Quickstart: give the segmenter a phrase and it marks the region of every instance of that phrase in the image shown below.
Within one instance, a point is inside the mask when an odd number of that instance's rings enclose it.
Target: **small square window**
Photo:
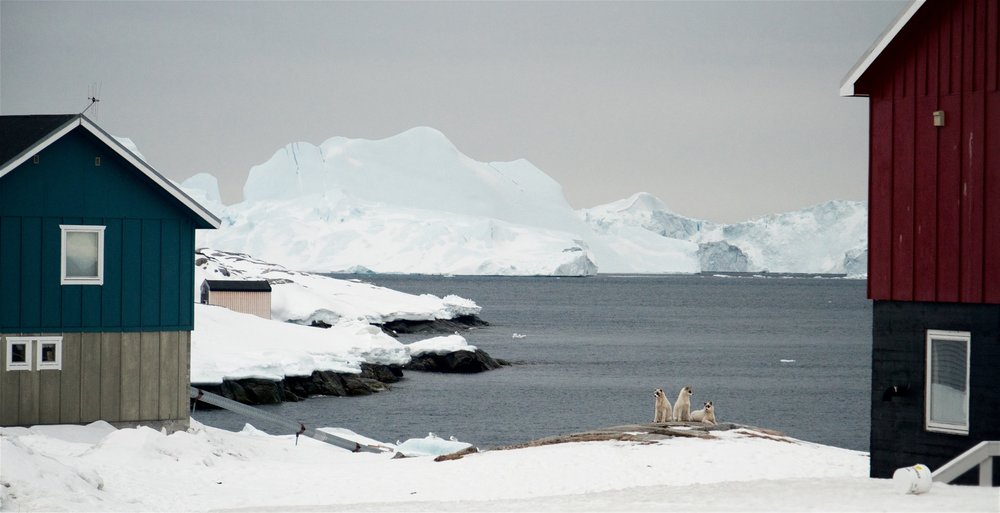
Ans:
[[[38,353],[37,358],[38,365],[37,366],[39,370],[57,370],[61,369],[61,364],[62,354],[61,347],[62,337],[45,337],[36,339],[37,349]]]
[[[6,342],[6,370],[11,371],[28,370],[32,370],[31,349],[31,339],[16,337],[7,337]]]
[[[969,379],[971,334],[967,332],[928,330],[926,337],[927,365],[926,371],[925,410],[925,426],[928,431],[933,431],[957,434],[968,434],[969,424],[969,398],[970,392]]]
[[[103,272],[104,226],[59,225],[62,231],[61,260],[61,285],[103,285]]]

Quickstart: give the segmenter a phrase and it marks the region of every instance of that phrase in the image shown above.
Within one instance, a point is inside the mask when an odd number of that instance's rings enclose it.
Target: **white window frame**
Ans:
[[[62,337],[34,337],[36,348],[37,366],[37,370],[61,370],[62,366]],[[51,343],[55,343],[55,360],[52,362],[45,362],[42,357],[43,351],[43,345]]]
[[[926,337],[925,401],[925,429],[929,431],[953,434],[967,435],[969,431],[969,411],[971,390],[970,375],[971,349],[971,332],[961,331],[927,330]],[[964,405],[965,419],[964,424],[954,424],[931,420],[932,357],[933,359],[932,345],[935,340],[958,342],[964,342],[966,348]]]
[[[33,370],[32,362],[33,364],[32,338],[28,337],[6,337],[6,364],[5,369],[8,371],[29,371]],[[12,347],[17,344],[21,344],[25,345],[25,362],[14,362],[12,359]]]
[[[105,226],[93,225],[60,225],[61,233],[61,253],[60,257],[61,273],[61,285],[103,285],[104,271],[104,238]],[[97,233],[98,237],[97,272],[97,277],[67,277],[66,270],[66,248],[67,234],[73,232]]]

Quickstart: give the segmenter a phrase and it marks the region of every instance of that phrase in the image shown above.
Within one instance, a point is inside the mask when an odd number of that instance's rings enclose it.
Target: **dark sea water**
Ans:
[[[483,309],[481,315],[491,326],[463,333],[467,340],[495,357],[514,361],[514,366],[475,375],[453,375],[410,372],[391,391],[366,397],[320,398],[262,408],[312,426],[338,426],[388,442],[434,433],[445,438],[452,435],[485,449],[542,437],[628,423],[653,421],[653,389],[663,387],[673,403],[680,386],[691,385],[693,410],[709,399],[714,402],[718,419],[776,429],[797,438],[851,449],[868,450],[869,423],[871,306],[865,297],[865,281],[840,279],[601,275],[587,278],[376,276],[361,279],[409,293],[454,294],[475,300]],[[195,412],[194,417],[205,424],[239,430],[245,421],[229,412]]]

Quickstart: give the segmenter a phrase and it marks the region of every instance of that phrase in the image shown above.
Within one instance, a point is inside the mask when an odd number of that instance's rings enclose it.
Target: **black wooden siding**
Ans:
[[[916,302],[874,301],[871,430],[871,477],[890,478],[895,469],[920,463],[936,469],[982,440],[1000,440],[1000,371],[994,362],[1000,361],[1000,305]],[[970,423],[968,436],[925,431],[924,426],[926,355],[926,331],[933,330],[970,331]],[[901,395],[887,397],[885,392],[893,386],[908,387]],[[994,472],[994,484],[1000,486],[1000,472]],[[964,477],[963,481],[979,479],[974,469],[975,479]]]

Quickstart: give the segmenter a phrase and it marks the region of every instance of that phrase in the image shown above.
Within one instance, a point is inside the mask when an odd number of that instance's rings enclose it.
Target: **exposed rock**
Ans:
[[[406,370],[430,372],[455,373],[476,373],[500,368],[501,364],[480,348],[473,351],[456,351],[440,355],[431,353],[427,353],[412,357],[411,362],[404,366]]]
[[[366,382],[360,375],[348,374],[343,374],[339,376],[342,380],[346,391],[346,395],[353,396],[366,395],[370,395],[374,392]]]
[[[391,321],[380,325],[383,331],[392,336],[401,333],[411,334],[428,333],[453,333],[457,331],[462,331],[474,328],[489,326],[488,322],[480,318],[476,315],[465,315],[449,319],[425,320],[420,321],[398,320]]]
[[[362,372],[360,377],[377,380],[383,383],[394,383],[399,381],[403,376],[403,368],[397,365],[392,366],[379,364],[362,363],[361,368]]]
[[[338,373],[327,371],[314,371],[310,376],[287,376],[283,381],[285,390],[301,398],[305,398],[318,395],[335,396],[345,396],[347,393],[343,380]]]
[[[281,403],[284,399],[284,395],[283,388],[279,382],[256,378],[247,378],[245,379],[230,381],[224,381],[221,386],[222,395],[242,403],[251,405],[268,404],[276,404]]]

